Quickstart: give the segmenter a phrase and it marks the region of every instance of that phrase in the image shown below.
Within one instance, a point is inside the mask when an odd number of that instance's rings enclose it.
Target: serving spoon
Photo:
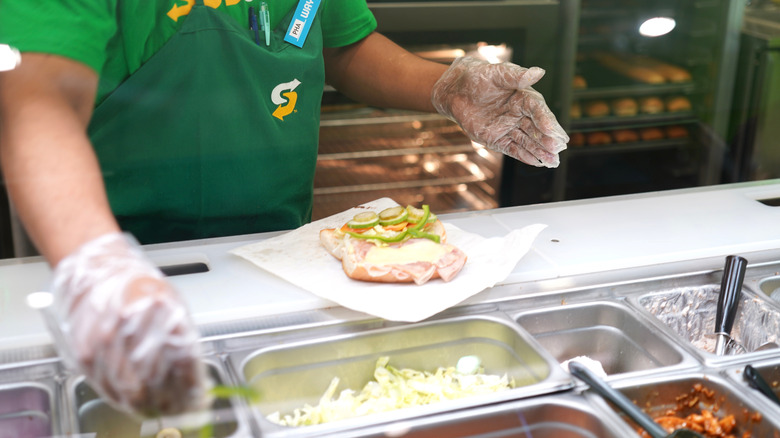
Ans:
[[[569,362],[569,371],[573,375],[586,383],[599,394],[614,404],[630,418],[646,431],[653,438],[704,438],[704,436],[692,430],[683,428],[675,430],[670,434],[641,409],[637,406],[623,394],[609,385],[592,371],[582,364],[575,361]]]
[[[731,353],[735,349],[734,345],[736,342],[731,336],[731,331],[737,314],[743,282],[748,261],[741,257],[735,255],[731,255],[726,257],[723,275],[718,300],[716,312],[716,320],[715,335],[717,336],[715,354],[721,356]]]

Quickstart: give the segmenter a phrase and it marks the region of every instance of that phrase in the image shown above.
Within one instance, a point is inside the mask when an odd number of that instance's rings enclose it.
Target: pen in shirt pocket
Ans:
[[[266,2],[261,2],[259,10],[260,18],[260,24],[264,32],[265,36],[266,45],[269,46],[270,44],[270,36],[271,32],[270,23],[270,13],[268,5]]]
[[[259,28],[258,24],[258,20],[254,7],[249,6],[249,28],[253,33],[255,42],[258,46],[260,43]]]

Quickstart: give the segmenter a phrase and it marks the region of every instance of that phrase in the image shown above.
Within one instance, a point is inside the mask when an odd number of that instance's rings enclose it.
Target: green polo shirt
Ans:
[[[187,0],[0,0],[0,44],[8,44],[24,52],[35,52],[55,54],[79,61],[93,68],[101,77],[96,101],[99,102],[160,49],[180,28],[195,1]],[[320,8],[324,47],[341,47],[362,39],[376,28],[376,22],[364,0],[322,0]],[[205,5],[225,12],[241,23],[248,23],[249,6],[259,7],[261,0],[204,0]],[[297,6],[297,0],[265,0],[269,7],[272,28],[276,26],[289,11]]]

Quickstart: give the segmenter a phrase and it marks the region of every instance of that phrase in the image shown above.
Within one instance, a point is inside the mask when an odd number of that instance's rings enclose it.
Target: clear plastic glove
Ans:
[[[200,357],[199,336],[182,301],[161,272],[148,261],[132,238],[120,233],[105,234],[85,244],[61,261],[55,269],[53,283],[54,301],[46,310],[47,321],[57,341],[57,346],[67,365],[84,374],[91,387],[116,407],[125,411],[146,416],[169,415],[206,408],[210,402],[208,392],[210,384]]]
[[[433,87],[432,102],[437,111],[455,121],[473,141],[533,166],[557,167],[559,163],[558,153],[566,148],[569,138],[539,92],[531,88],[546,72],[537,66],[529,69],[510,63],[493,64],[470,57],[463,57],[455,60]]]

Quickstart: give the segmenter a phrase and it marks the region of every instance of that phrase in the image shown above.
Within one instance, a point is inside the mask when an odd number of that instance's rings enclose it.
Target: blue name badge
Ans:
[[[295,13],[285,36],[284,40],[300,48],[302,47],[308,35],[313,21],[320,4],[322,0],[299,0]]]

